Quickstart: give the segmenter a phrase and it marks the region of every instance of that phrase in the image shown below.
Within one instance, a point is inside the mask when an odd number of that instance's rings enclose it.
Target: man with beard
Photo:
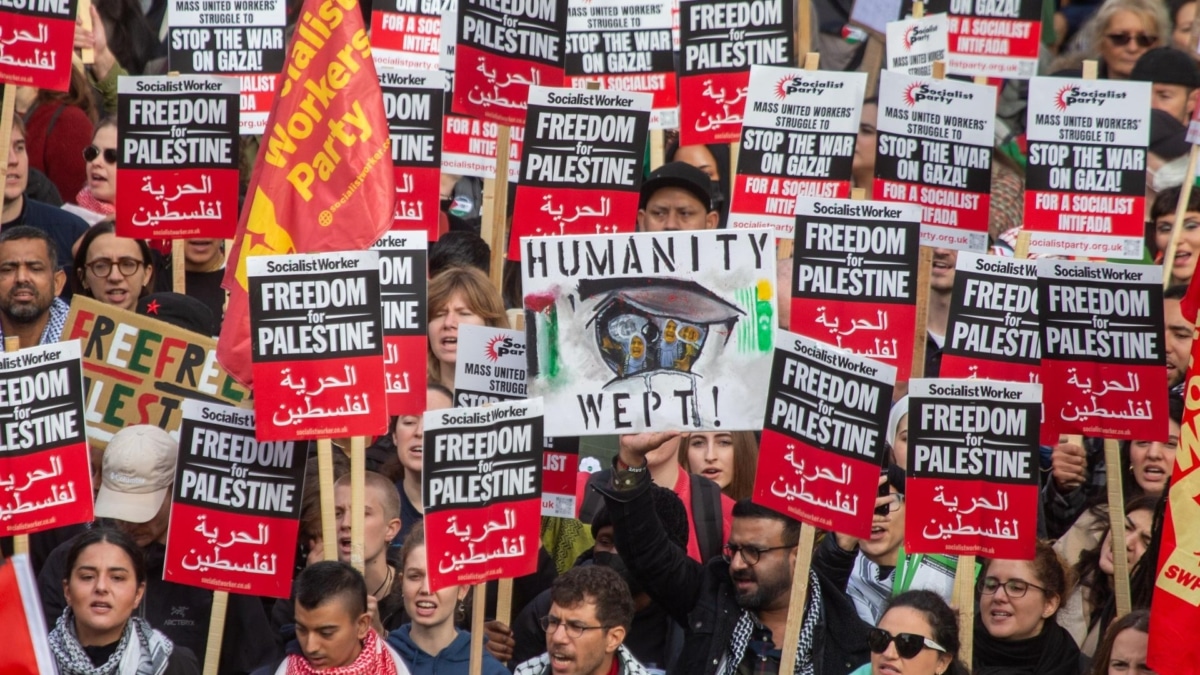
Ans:
[[[58,268],[57,248],[45,232],[29,226],[17,226],[0,232],[0,338],[17,336],[21,348],[58,342],[69,310],[68,306],[58,296],[67,280],[65,272]]]
[[[623,443],[608,485],[600,487],[611,515],[622,560],[647,591],[685,630],[684,647],[676,672],[709,675],[733,675],[746,672],[767,675],[778,675],[783,644],[786,639],[799,639],[795,675],[844,675],[870,660],[865,637],[870,626],[859,618],[853,605],[841,589],[820,574],[812,573],[799,636],[784,636],[800,527],[797,521],[744,499],[733,510],[732,529],[723,555],[700,565],[670,543],[654,508],[644,454],[661,444],[666,434],[647,434],[644,443]]]
[[[1182,394],[1182,387],[1189,364],[1194,333],[1193,323],[1185,319],[1182,310],[1182,302],[1187,292],[1187,286],[1180,284],[1170,286],[1164,290],[1164,320],[1166,355],[1166,361],[1168,373],[1168,385],[1173,391],[1177,390]]]

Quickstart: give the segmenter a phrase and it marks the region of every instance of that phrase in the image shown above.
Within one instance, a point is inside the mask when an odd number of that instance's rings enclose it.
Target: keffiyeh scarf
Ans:
[[[155,675],[162,672],[173,649],[172,643],[143,619],[136,617],[130,618],[114,652],[105,663],[95,666],[87,655],[77,637],[73,612],[68,606],[48,637],[49,645],[61,675]]]
[[[349,665],[320,671],[320,675],[397,675],[394,662],[374,630],[369,630],[362,643],[362,649],[358,657]],[[318,675],[316,671],[302,654],[288,654],[286,675]]]
[[[813,651],[814,636],[823,611],[823,602],[819,582],[815,572],[810,571],[809,588],[809,596],[800,632],[794,675],[815,675]],[[731,639],[729,655],[718,675],[735,675],[749,645],[750,639],[756,622],[748,611],[743,610],[735,626]],[[783,645],[783,640],[778,636],[773,636],[777,645]]]

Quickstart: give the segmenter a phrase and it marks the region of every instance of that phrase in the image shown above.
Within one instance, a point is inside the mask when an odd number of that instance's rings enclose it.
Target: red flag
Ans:
[[[5,626],[5,648],[0,651],[0,672],[9,675],[36,675],[56,672],[46,636],[48,632],[44,624],[40,600],[36,590],[36,582],[27,555],[17,555],[0,568],[0,598],[5,598],[0,604],[0,626]]]
[[[367,249],[390,227],[393,218],[394,184],[387,119],[358,0],[305,0],[280,78],[279,92],[268,119],[222,286],[231,292],[218,346],[217,360],[233,377],[248,387],[252,385],[248,287],[245,256]]]

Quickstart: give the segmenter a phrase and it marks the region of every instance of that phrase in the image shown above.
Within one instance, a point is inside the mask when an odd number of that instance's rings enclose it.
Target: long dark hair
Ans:
[[[1140,609],[1131,612],[1114,621],[1108,628],[1103,640],[1097,648],[1092,663],[1092,667],[1088,675],[1108,675],[1113,646],[1118,635],[1128,629],[1133,629],[1148,634],[1149,630],[1149,609]]]
[[[1096,530],[1100,541],[1098,545],[1082,552],[1074,568],[1078,576],[1078,591],[1085,593],[1092,607],[1091,615],[1086,617],[1088,630],[1098,625],[1103,629],[1112,621],[1115,614],[1115,592],[1113,580],[1100,568],[1099,564],[1103,551],[1105,536],[1111,533],[1110,523],[1106,511],[1102,512],[1093,511],[1100,519]],[[1161,498],[1143,495],[1126,502],[1125,509],[1126,514],[1136,511],[1148,511],[1153,515]],[[1122,543],[1118,545],[1118,550],[1124,550],[1122,531]]]
[[[130,558],[132,571],[139,586],[146,582],[147,576],[145,557],[144,553],[129,535],[117,529],[105,526],[101,526],[85,531],[76,537],[68,551],[64,573],[63,582],[69,582],[79,558],[85,550],[94,545],[101,543],[108,543],[118,547]]]
[[[113,221],[106,221],[90,227],[81,238],[73,262],[76,277],[72,280],[75,288],[74,292],[87,297],[94,297],[90,289],[84,287],[88,251],[93,242],[99,237],[105,234],[115,234],[115,227]],[[148,244],[142,239],[132,239],[137,243],[144,265],[153,271],[154,257]],[[153,275],[150,282],[143,286],[141,293],[141,297],[148,295],[153,291]]]
[[[968,675],[969,671],[959,659],[960,639],[957,612],[948,606],[941,596],[929,590],[911,590],[892,597],[884,606],[881,617],[894,608],[909,608],[920,612],[933,631],[932,639],[944,648],[952,660],[944,675]]]

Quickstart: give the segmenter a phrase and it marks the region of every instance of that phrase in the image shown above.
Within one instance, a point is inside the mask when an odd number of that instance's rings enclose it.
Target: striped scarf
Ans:
[[[794,671],[794,675],[815,675],[813,645],[816,628],[823,612],[823,602],[819,581],[815,573],[810,570],[809,595],[801,628]],[[749,611],[743,610],[735,626],[731,637],[729,653],[718,675],[735,675],[748,647],[756,622]],[[782,639],[775,637],[776,643],[782,645],[787,636]]]
[[[345,666],[321,670],[320,675],[397,675],[395,665],[384,644],[373,630],[369,630],[362,642],[361,652],[354,662]],[[288,655],[287,662],[286,675],[317,675],[317,672],[303,655],[294,653]]]

